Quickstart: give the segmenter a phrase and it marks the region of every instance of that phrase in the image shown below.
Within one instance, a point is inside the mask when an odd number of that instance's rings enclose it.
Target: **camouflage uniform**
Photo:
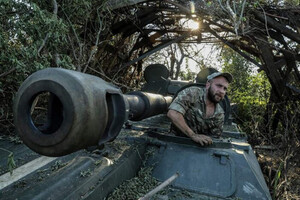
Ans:
[[[224,111],[220,105],[216,103],[216,108],[214,113],[211,117],[207,118],[205,117],[206,103],[205,105],[206,90],[205,88],[193,87],[189,87],[179,92],[177,96],[172,103],[169,108],[170,109],[177,111],[183,114],[185,120],[188,125],[195,133],[199,134],[203,134],[213,136],[220,136],[223,130],[224,118]]]

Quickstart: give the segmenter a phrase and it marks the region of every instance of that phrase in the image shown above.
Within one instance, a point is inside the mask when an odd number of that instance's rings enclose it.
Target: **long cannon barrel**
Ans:
[[[141,120],[145,118],[165,112],[172,101],[172,97],[165,97],[161,95],[142,92],[135,92],[124,94],[117,87],[106,82],[100,78],[94,76],[60,68],[48,68],[34,73],[26,79],[19,89],[16,96],[14,104],[14,121],[16,130],[26,145],[33,150],[41,154],[49,156],[62,156],[87,147],[92,146],[99,145],[112,140],[118,135],[123,125],[128,119],[133,120]],[[44,120],[46,123],[39,123],[34,119],[33,112],[37,102],[46,98],[47,102],[47,115]]]

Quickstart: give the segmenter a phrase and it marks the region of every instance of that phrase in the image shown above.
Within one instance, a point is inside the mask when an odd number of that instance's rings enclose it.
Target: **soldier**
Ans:
[[[219,103],[224,97],[226,93],[228,86],[232,81],[232,75],[228,73],[215,72],[207,77],[206,87],[202,88],[193,86],[185,89],[178,93],[178,96],[174,100],[170,106],[167,114],[175,126],[179,129],[181,133],[177,133],[177,135],[182,133],[201,145],[208,145],[212,144],[212,140],[210,136],[220,136],[223,131],[224,117],[224,111]]]

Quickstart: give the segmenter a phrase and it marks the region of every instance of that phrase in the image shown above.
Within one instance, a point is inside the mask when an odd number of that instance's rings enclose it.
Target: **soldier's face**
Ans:
[[[209,82],[206,84],[207,94],[208,99],[213,102],[216,103],[220,102],[224,97],[225,95],[229,84],[227,80],[222,76],[220,76],[213,79]]]

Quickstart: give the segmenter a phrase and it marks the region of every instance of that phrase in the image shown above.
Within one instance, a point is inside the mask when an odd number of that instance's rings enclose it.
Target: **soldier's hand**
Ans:
[[[201,134],[194,134],[192,137],[191,135],[191,139],[196,142],[200,144],[202,146],[207,145],[211,145],[213,143],[211,138],[208,136]]]

